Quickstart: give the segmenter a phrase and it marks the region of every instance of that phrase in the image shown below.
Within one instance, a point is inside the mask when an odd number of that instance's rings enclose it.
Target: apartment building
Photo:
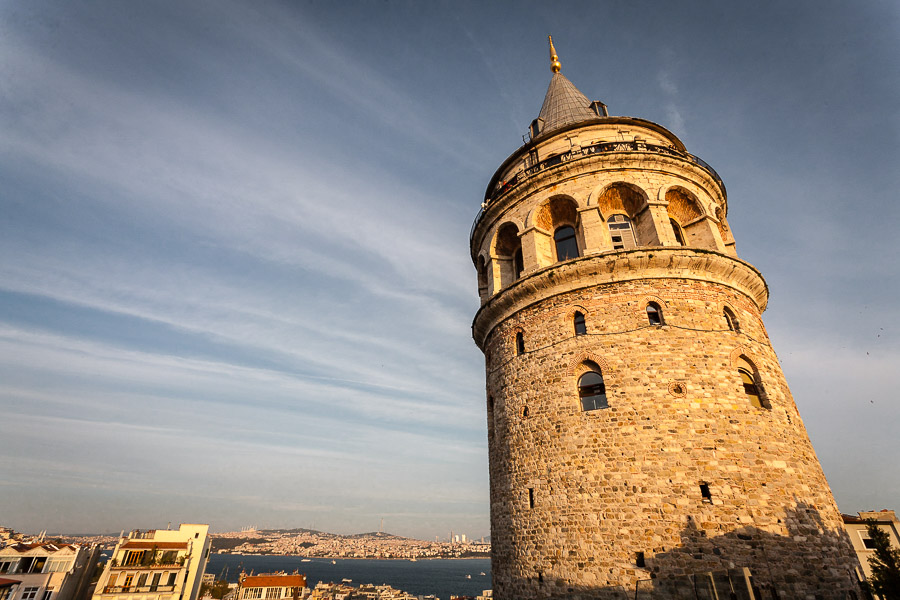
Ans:
[[[209,525],[204,524],[181,524],[178,530],[134,530],[126,537],[121,537],[95,589],[93,600],[197,600],[209,555],[211,540],[208,534]]]

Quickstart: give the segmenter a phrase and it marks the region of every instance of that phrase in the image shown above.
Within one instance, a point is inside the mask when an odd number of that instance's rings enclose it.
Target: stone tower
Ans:
[[[761,320],[769,288],[758,270],[738,257],[728,224],[726,188],[717,173],[664,127],[639,118],[610,116],[604,103],[589,101],[562,73],[551,40],[552,78],[539,114],[530,127],[530,140],[505,160],[491,180],[469,241],[482,304],[473,321],[473,338],[485,354],[490,473],[494,595],[500,600],[603,597],[704,572],[748,568],[757,591],[764,598],[846,598],[855,594],[854,560],[837,508]]]

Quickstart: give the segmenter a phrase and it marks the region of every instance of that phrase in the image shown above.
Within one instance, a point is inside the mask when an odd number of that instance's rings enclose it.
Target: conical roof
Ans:
[[[543,121],[540,133],[542,134],[562,127],[569,124],[594,118],[598,115],[590,108],[591,103],[585,95],[581,92],[561,73],[555,72],[551,80],[539,116]]]

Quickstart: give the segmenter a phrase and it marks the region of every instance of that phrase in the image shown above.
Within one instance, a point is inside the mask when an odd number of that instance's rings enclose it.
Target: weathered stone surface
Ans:
[[[536,174],[489,205],[472,238],[472,257],[487,270],[479,277],[483,303],[473,323],[473,336],[486,355],[494,595],[500,600],[558,597],[598,597],[621,588],[633,590],[637,581],[749,566],[757,585],[776,587],[783,598],[836,598],[855,587],[853,557],[837,509],[761,320],[769,292],[759,271],[736,257],[725,219],[725,197],[706,171],[679,158],[633,152],[620,155],[598,155]],[[591,362],[601,369],[606,386],[609,408],[582,411],[577,382]],[[638,248],[615,250],[606,219],[616,213],[627,212],[636,228]],[[553,229],[565,225],[576,227],[581,258],[556,263]],[[751,364],[766,408],[753,407],[745,392],[737,366]],[[569,133],[584,145],[617,134],[596,123]],[[505,224],[518,230],[524,272],[511,268],[517,245],[496,235]],[[649,301],[661,306],[665,325],[650,325],[646,310]],[[574,312],[585,314],[587,335],[574,335]],[[684,228],[687,248],[677,244],[669,218]],[[740,330],[732,332],[723,314],[727,306],[736,317]],[[658,130],[630,131],[662,143]],[[635,192],[604,193],[619,182]],[[516,332],[523,335],[525,353],[517,353]],[[562,136],[544,141],[548,148],[562,145]]]

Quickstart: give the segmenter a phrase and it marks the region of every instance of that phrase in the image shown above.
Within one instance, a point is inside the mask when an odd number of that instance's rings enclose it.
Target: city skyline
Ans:
[[[27,531],[97,532],[162,527],[168,522],[209,522],[212,531],[307,526],[341,534],[374,531],[383,516],[389,532],[426,540],[458,529],[475,538],[490,535],[483,361],[469,330],[479,301],[467,236],[492,173],[519,146],[551,80],[545,35],[552,34],[566,76],[589,97],[607,103],[611,114],[645,118],[668,128],[724,178],[739,255],[762,271],[772,296],[763,320],[841,511],[893,508],[900,489],[900,441],[893,430],[900,408],[889,401],[900,382],[897,330],[898,186],[900,8],[887,2],[852,6],[812,2],[723,8],[715,3],[598,4],[357,3],[348,11],[325,4],[211,2],[71,5],[40,0],[0,7],[3,93],[0,97],[0,209],[0,437],[1,524]]]

